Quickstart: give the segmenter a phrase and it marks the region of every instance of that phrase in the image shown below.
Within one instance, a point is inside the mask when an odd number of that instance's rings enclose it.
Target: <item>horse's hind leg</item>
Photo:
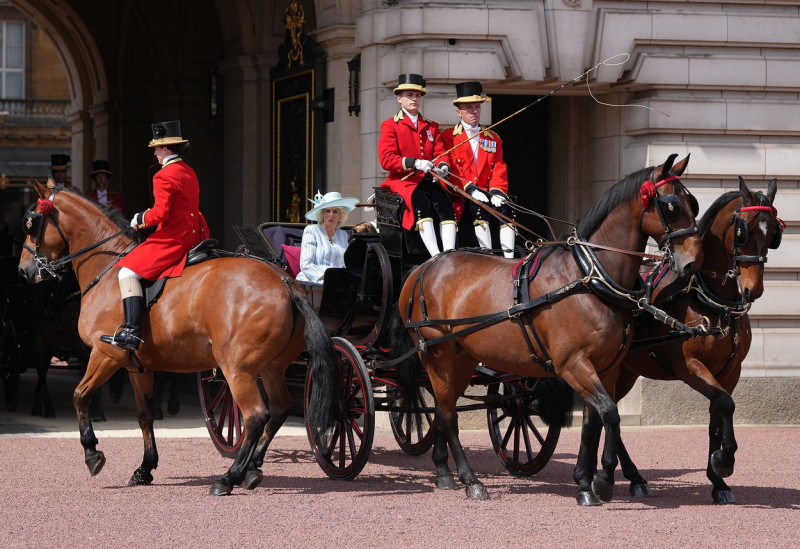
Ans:
[[[131,372],[129,378],[135,401],[139,426],[142,432],[144,447],[142,463],[134,472],[127,486],[150,485],[153,480],[152,471],[157,468],[159,459],[153,428],[154,421],[153,402],[153,383],[154,375],[152,371]]]
[[[441,413],[437,405],[435,413],[434,421],[431,426],[434,431],[434,441],[432,453],[432,460],[436,469],[435,482],[436,489],[454,490],[458,488],[454,480],[452,472],[448,464],[448,456],[447,441],[444,430],[442,427],[443,423]]]
[[[56,417],[56,413],[49,392],[47,385],[47,375],[50,365],[51,357],[45,355],[49,353],[40,354],[38,351],[36,355],[37,384],[34,391],[31,415],[45,417]]]
[[[229,385],[233,397],[241,409],[244,417],[245,429],[244,439],[233,463],[226,473],[213,482],[208,495],[227,495],[231,493],[233,486],[242,484],[252,464],[258,442],[264,434],[268,413],[258,387],[256,378],[245,371],[239,371],[237,375],[229,375],[231,372],[225,371],[226,377],[229,381]]]
[[[285,369],[267,369],[261,372],[261,377],[267,396],[269,404],[268,420],[262,435],[259,440],[249,467],[242,484],[245,489],[253,489],[258,486],[263,477],[261,470],[267,450],[278,431],[290,414],[291,401],[286,384]]]
[[[720,455],[725,449],[725,439],[724,435],[725,427],[725,421],[722,415],[716,407],[712,404],[710,408],[709,437],[709,457],[706,474],[712,485],[712,498],[715,503],[722,504],[737,503],[731,489],[725,482],[714,466],[715,455],[720,460]],[[733,454],[731,451],[730,458],[730,469],[732,472],[733,464]],[[732,427],[731,425],[731,439],[733,438]],[[736,443],[734,439],[734,452]],[[719,468],[719,461],[717,465]]]

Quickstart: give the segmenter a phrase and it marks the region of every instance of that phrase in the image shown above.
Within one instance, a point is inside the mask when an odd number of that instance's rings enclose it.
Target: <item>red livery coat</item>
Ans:
[[[382,168],[389,172],[387,178],[380,186],[398,193],[403,197],[405,204],[402,226],[409,230],[413,229],[415,220],[410,196],[425,174],[421,171],[414,171],[413,159],[433,160],[435,144],[439,135],[439,126],[437,122],[427,120],[419,115],[417,128],[401,108],[396,115],[384,121],[381,126],[381,132],[378,144],[378,156]],[[406,181],[401,179],[408,175]]]
[[[466,143],[468,136],[460,121],[455,127],[443,131],[436,145],[435,153],[438,158],[437,165],[442,161],[447,163],[451,173],[458,177],[450,178],[450,182],[458,185],[463,189],[468,183],[472,183],[484,191],[496,189],[508,195],[508,185],[507,166],[503,159],[502,141],[496,133],[490,130],[484,130],[474,139],[479,140],[477,164],[470,143]],[[464,200],[461,196],[453,198],[453,205],[459,220],[464,206]],[[444,154],[451,149],[448,154]]]
[[[118,262],[119,266],[127,267],[149,281],[167,277],[177,277],[182,273],[188,251],[203,240],[209,237],[209,230],[204,218],[199,210],[199,182],[193,169],[180,159],[175,159],[170,161],[157,172],[153,179],[155,205],[144,213],[145,227],[159,226],[146,240]]]

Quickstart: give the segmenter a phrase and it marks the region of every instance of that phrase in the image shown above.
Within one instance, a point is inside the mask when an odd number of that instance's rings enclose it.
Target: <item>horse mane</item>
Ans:
[[[733,200],[738,197],[740,198],[741,194],[739,190],[729,191],[719,196],[703,215],[701,219],[697,223],[699,234],[703,235],[706,231],[713,223],[718,213]]]
[[[130,226],[130,222],[118,210],[111,208],[96,201],[87,196],[79,190],[67,187],[60,189],[60,192],[66,192],[76,197],[89,203],[95,207],[110,220],[120,229],[126,231],[126,235],[135,240],[135,232]]]
[[[647,167],[631,174],[608,189],[589,209],[579,220],[576,227],[578,238],[586,241],[597,229],[610,212],[622,202],[640,193],[640,188],[654,167]]]

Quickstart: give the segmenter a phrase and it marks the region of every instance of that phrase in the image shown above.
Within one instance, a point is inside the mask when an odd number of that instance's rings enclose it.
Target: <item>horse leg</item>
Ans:
[[[89,411],[89,401],[91,393],[101,386],[116,367],[111,361],[112,359],[106,357],[102,358],[98,356],[90,359],[86,373],[73,392],[73,403],[78,418],[80,438],[85,454],[85,462],[92,476],[97,475],[102,469],[106,461],[103,452],[96,449],[98,441],[94,432]]]
[[[707,477],[712,484],[712,500],[718,504],[724,504],[737,503],[731,489],[725,482],[722,475],[718,474],[717,470],[714,466],[714,457],[725,451],[725,421],[724,417],[712,403],[709,410],[710,415],[709,430],[709,458],[706,473]],[[730,456],[731,460],[731,472],[733,467],[733,452]],[[732,424],[730,437],[733,439]],[[734,450],[735,451],[735,440],[733,440]]]
[[[278,431],[290,414],[291,401],[285,379],[285,369],[266,369],[261,372],[261,377],[268,399],[269,407],[268,420],[261,437],[258,442],[252,459],[242,484],[244,488],[251,490],[258,486],[263,478],[261,470],[267,450]]]
[[[597,455],[602,429],[602,422],[596,410],[585,402],[584,406],[583,419],[581,434],[581,440],[576,465],[573,471],[573,477],[579,488],[575,498],[580,506],[592,506],[601,505],[598,496],[601,491],[600,486],[595,487],[591,479],[597,475]],[[609,501],[610,497],[604,500]]]
[[[50,365],[51,358],[41,355],[37,357],[37,382],[34,393],[31,415],[45,417],[56,417],[56,413],[47,386],[47,375]]]
[[[144,450],[142,463],[134,472],[127,486],[150,485],[153,480],[152,471],[157,468],[159,459],[153,428],[154,419],[153,412],[153,382],[154,374],[151,370],[142,372],[130,372],[129,378],[136,406],[138,422],[143,435]]]
[[[466,486],[466,494],[471,499],[488,499],[489,495],[484,486],[478,479],[468,462],[459,438],[458,421],[456,406],[458,397],[464,393],[469,384],[476,361],[463,356],[458,357],[458,369],[455,368],[456,361],[455,350],[451,347],[438,349],[430,359],[431,363],[426,364],[434,391],[437,396],[437,416],[435,420],[438,430],[437,439],[435,443],[433,459],[437,469],[436,486],[445,489],[451,489],[452,476],[447,463],[447,449],[448,445],[456,466],[459,480]]]
[[[102,408],[101,401],[100,389],[91,392],[89,401],[89,405],[90,415],[92,421],[99,422],[103,422],[108,421],[104,413]]]
[[[593,407],[607,432],[601,460],[604,472],[602,479],[613,489],[613,472],[617,464],[617,446],[621,444],[619,424],[620,420],[617,407],[598,379],[591,364],[587,364],[591,370],[585,369],[579,364],[564,370],[562,376],[584,399],[587,405]],[[574,470],[573,477],[578,486],[577,503],[582,506],[601,504],[592,490],[592,484],[596,471],[596,457],[599,435],[596,431],[596,421],[589,413],[589,419],[583,422],[581,446],[587,444],[588,448],[581,448],[578,461]],[[610,502],[612,489],[603,494]],[[582,380],[579,373],[588,372]]]
[[[434,443],[432,453],[432,460],[436,469],[435,484],[436,488],[446,490],[456,490],[458,487],[454,480],[453,476],[448,464],[448,457],[447,440],[442,426],[443,422],[442,416],[438,404],[435,409],[434,420],[431,427],[434,431]]]
[[[245,435],[240,448],[231,466],[226,473],[213,482],[208,495],[227,495],[231,493],[233,486],[242,484],[252,464],[258,442],[264,434],[268,413],[257,384],[257,379],[245,371],[241,371],[236,375],[228,375],[231,373],[225,371],[233,397],[243,412],[245,427]]]
[[[623,442],[620,440],[617,445],[617,455],[620,461],[620,465],[624,476],[630,483],[629,492],[633,497],[646,497],[651,495],[647,481],[641,476],[636,466],[631,459]]]

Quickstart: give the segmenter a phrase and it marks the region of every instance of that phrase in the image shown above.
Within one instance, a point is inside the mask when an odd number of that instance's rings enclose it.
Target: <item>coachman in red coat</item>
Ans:
[[[181,137],[179,121],[153,123],[153,139],[149,144],[162,167],[153,179],[154,207],[136,214],[131,221],[131,226],[136,229],[158,226],[146,240],[117,263],[121,268],[118,275],[122,297],[125,321],[113,336],[102,335],[100,340],[131,351],[138,350],[141,341],[140,316],[143,305],[143,293],[139,279],[155,280],[160,278],[181,276],[188,252],[193,247],[209,237],[209,229],[199,207],[199,182],[193,169],[185,163],[179,155],[188,151],[189,142]]]
[[[394,91],[401,108],[395,115],[382,123],[378,147],[378,155],[382,168],[390,173],[380,187],[391,190],[403,196],[405,207],[402,225],[405,229],[411,230],[416,226],[427,249],[432,256],[440,253],[433,223],[438,219],[443,249],[447,250],[455,248],[456,220],[450,196],[440,182],[432,177],[434,148],[439,135],[439,123],[425,119],[418,111],[426,91],[424,78],[417,74],[402,74]]]
[[[513,212],[506,203],[508,191],[507,167],[503,159],[502,140],[494,131],[480,129],[481,104],[489,99],[482,95],[482,85],[475,81],[456,83],[456,112],[460,119],[456,126],[441,133],[435,152],[440,168],[454,177],[448,179],[462,188],[474,198],[509,218],[513,218]],[[477,240],[482,247],[493,249],[489,222],[495,218],[482,207],[470,202],[466,209],[473,221]],[[503,222],[500,226],[501,246],[506,257],[513,257],[516,232],[512,224]],[[464,208],[463,199],[459,197],[453,201],[459,220]]]

